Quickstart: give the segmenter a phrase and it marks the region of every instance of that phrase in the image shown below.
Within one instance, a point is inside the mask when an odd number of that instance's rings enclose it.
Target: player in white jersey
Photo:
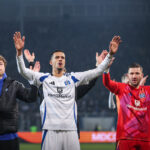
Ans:
[[[93,87],[94,87],[96,82],[98,78],[98,77],[94,79],[89,82],[89,84],[85,85],[81,85],[77,87],[76,88],[75,93],[77,108],[78,110],[78,106],[77,102],[89,92],[92,88]],[[38,61],[35,62],[35,56],[34,52],[30,53],[31,52],[27,49],[24,50],[24,55],[29,64],[29,68],[34,71],[39,72],[41,67],[40,66],[40,62]],[[77,129],[78,137],[80,140],[80,130],[79,115],[77,110]],[[38,95],[40,99],[40,104],[42,103],[43,99],[43,93],[42,86],[39,88]],[[97,52],[96,54],[96,66],[102,62],[103,61],[102,59],[98,59],[99,57]],[[64,73],[66,73],[66,69],[65,68]]]
[[[17,31],[14,35],[14,41],[17,52],[17,62],[19,71],[23,77],[30,81],[33,80],[35,85],[38,86],[43,85],[43,89],[44,99],[40,107],[42,122],[43,137],[42,140],[42,150],[80,150],[80,147],[78,137],[76,130],[77,130],[76,123],[76,114],[75,91],[75,87],[84,84],[88,84],[89,81],[96,77],[100,76],[107,67],[112,59],[112,57],[117,51],[121,40],[119,36],[115,36],[110,43],[109,52],[101,64],[95,69],[83,72],[75,73],[70,73],[64,74],[65,62],[65,54],[61,50],[55,51],[52,55],[50,62],[52,66],[52,74],[46,73],[35,72],[25,67],[24,60],[23,61],[22,51],[24,47],[25,37],[21,38],[21,34]],[[100,57],[101,58],[108,52],[104,51]]]

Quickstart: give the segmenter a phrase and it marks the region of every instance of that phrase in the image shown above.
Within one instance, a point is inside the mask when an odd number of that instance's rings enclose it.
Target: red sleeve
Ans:
[[[113,93],[118,94],[119,90],[119,82],[114,82],[116,81],[111,80],[110,75],[110,73],[103,73],[103,83],[105,87]]]

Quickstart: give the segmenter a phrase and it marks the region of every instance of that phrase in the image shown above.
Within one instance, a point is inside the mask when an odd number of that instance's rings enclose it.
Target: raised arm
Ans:
[[[25,49],[24,51],[24,55],[29,64],[29,69],[33,70],[34,65],[35,55],[33,52],[32,55],[28,49]]]
[[[142,86],[144,86],[148,77],[148,75],[147,75],[141,79],[140,84]]]
[[[35,55],[33,51],[31,55],[30,51],[27,49],[25,49],[24,52],[25,57],[29,63],[32,62],[34,62],[35,58]]]
[[[88,82],[90,83],[86,85],[81,85],[76,88],[76,99],[77,101],[86,95],[91,89],[95,84],[98,78],[97,76],[96,78],[95,78]],[[103,50],[103,51],[100,56],[97,51],[96,55],[96,67],[100,64],[101,64],[104,59],[108,53],[107,50]]]
[[[25,44],[25,36],[21,37],[21,33],[19,32],[15,32],[14,36],[13,37],[15,48],[16,48],[17,56],[21,56],[22,54],[23,49]]]
[[[13,37],[16,50],[17,54],[17,65],[19,73],[26,79],[29,81],[35,81],[35,85],[38,86],[41,84],[39,80],[42,75],[44,75],[43,73],[35,72],[34,71],[27,68],[26,68],[23,57],[23,53],[22,52],[24,47],[25,41],[25,37],[23,36],[22,38],[20,32],[15,32],[14,37]]]
[[[109,73],[104,73],[103,76],[103,83],[106,88],[113,93],[117,94],[119,89],[119,84],[121,84],[121,83],[111,80],[110,75]]]
[[[32,52],[32,55],[28,49],[25,49],[24,52],[25,57],[27,60],[29,64],[29,69],[35,71],[35,72],[39,72],[40,70],[40,62],[38,61],[37,60],[34,64],[35,56],[34,52]]]
[[[113,55],[117,52],[119,45],[121,41],[120,37],[119,36],[115,36],[110,43],[109,49],[109,53],[105,50],[104,49],[100,55],[97,54],[96,57],[98,63],[96,64],[98,64],[97,68],[87,71],[80,73],[75,73],[73,78],[76,78],[76,85],[88,84],[89,82],[90,81],[99,76],[103,74],[103,73],[109,66],[113,58]]]
[[[103,83],[106,88],[107,88],[113,93],[117,94],[119,89],[119,84],[121,83],[117,82],[116,82],[112,80],[111,81],[110,75],[107,71],[107,74],[106,71],[103,75]],[[121,43],[121,40],[119,36],[114,36],[111,42],[110,41],[109,50],[110,55],[114,55],[117,51],[120,43]],[[114,57],[110,62],[110,64],[109,64],[107,69],[109,69],[112,64]]]
[[[114,55],[118,50],[119,44],[122,42],[120,36],[114,36],[111,41],[109,45],[109,51],[110,55]]]
[[[81,85],[76,88],[76,99],[77,101],[83,97],[90,91],[93,86],[95,86],[96,80],[97,82],[98,77],[95,78],[88,82],[90,83],[86,85]],[[108,53],[106,50],[103,50],[102,54],[101,52],[101,57],[98,53],[97,51],[96,55],[96,68],[101,62],[102,64],[102,62]]]

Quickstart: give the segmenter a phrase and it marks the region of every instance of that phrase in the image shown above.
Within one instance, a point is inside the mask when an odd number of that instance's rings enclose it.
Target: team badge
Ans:
[[[139,93],[139,97],[142,102],[144,102],[146,97],[146,95],[144,89],[142,88]]]
[[[141,99],[144,98],[145,98],[145,93],[141,93],[139,96]]]
[[[135,100],[135,106],[138,107],[140,106],[140,101],[139,100]]]
[[[68,81],[67,79],[64,83],[65,85],[69,85],[70,83],[69,79]]]

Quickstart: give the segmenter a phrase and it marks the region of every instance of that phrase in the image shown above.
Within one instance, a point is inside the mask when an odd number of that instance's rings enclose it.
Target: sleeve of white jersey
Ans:
[[[41,77],[45,75],[44,73],[36,72],[34,72],[34,71],[27,68],[26,67],[24,62],[23,55],[19,56],[16,57],[17,63],[18,72],[26,79],[30,82],[29,83],[34,85],[38,87],[43,83],[40,81],[40,79]]]
[[[103,73],[107,68],[112,58],[112,57],[109,53],[105,58],[101,64],[99,64],[97,68],[90,70],[82,72],[72,73],[71,72],[72,78],[74,81],[76,86],[87,84],[93,79],[103,74]]]

